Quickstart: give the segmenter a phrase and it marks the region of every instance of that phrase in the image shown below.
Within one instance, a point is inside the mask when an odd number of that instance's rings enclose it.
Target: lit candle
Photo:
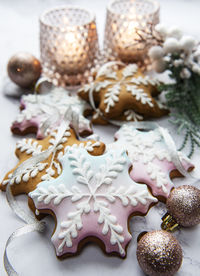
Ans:
[[[159,21],[159,4],[151,0],[114,0],[108,5],[107,10],[107,15],[105,32],[104,45],[104,50],[109,53],[111,57],[119,58],[123,61],[128,62],[133,62],[144,59],[144,57],[147,52],[149,46],[146,42],[147,36],[151,32],[150,28],[153,28]]]
[[[74,74],[78,72],[82,72],[86,69],[87,63],[87,57],[88,53],[86,51],[86,44],[85,40],[80,43],[81,38],[78,32],[77,33],[75,29],[65,33],[67,34],[63,37],[63,41],[59,44],[59,40],[55,42],[57,44],[55,53],[51,53],[56,56],[55,57],[55,58],[57,65],[56,67],[58,71],[65,73],[72,74]]]
[[[84,9],[73,7],[60,7],[62,8],[53,9],[46,12],[40,17],[40,36],[41,58],[44,70],[44,74],[49,77],[58,84],[80,84],[85,78],[84,76],[88,75],[91,68],[94,64],[94,61],[98,54],[98,43],[95,19],[93,15],[88,11]]]

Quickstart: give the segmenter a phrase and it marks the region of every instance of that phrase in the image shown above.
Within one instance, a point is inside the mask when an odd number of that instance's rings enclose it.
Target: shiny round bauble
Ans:
[[[137,258],[140,266],[144,273],[149,276],[171,276],[175,274],[181,266],[182,260],[182,250],[180,245],[176,238],[170,233],[166,231],[161,230],[157,231],[148,232],[141,237],[138,242],[137,251]]]
[[[190,227],[196,225],[200,223],[200,190],[193,186],[185,185],[184,185],[177,188],[174,188],[167,199],[166,206],[168,212],[176,221],[180,226],[186,227]]]
[[[29,53],[23,52],[19,52],[10,58],[7,67],[8,74],[11,80],[18,85],[23,88],[29,88],[34,85],[39,78],[41,74],[41,66],[40,61],[31,54]]]

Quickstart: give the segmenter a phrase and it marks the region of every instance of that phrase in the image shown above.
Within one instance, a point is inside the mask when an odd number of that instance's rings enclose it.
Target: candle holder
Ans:
[[[92,13],[84,9],[72,6],[65,6],[51,9],[43,13],[40,19],[40,42],[41,60],[43,67],[43,75],[51,79],[52,82],[56,85],[60,85],[64,86],[69,85],[78,85],[86,81],[90,75],[90,71],[97,61],[99,53],[99,49],[95,18],[95,17]]]
[[[109,59],[119,59],[125,62],[136,62],[144,64],[147,55],[148,49],[152,46],[153,42],[152,34],[154,30],[155,25],[159,23],[159,5],[157,2],[150,0],[115,0],[111,1],[107,8],[107,14],[105,31],[104,42],[104,51],[107,52]]]

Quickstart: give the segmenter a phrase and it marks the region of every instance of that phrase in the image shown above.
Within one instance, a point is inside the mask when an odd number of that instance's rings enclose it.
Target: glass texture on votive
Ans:
[[[77,7],[69,6],[68,6],[51,9],[43,13],[40,19],[40,44],[41,60],[43,67],[43,74],[48,77],[57,85],[75,85],[84,82],[90,74],[90,69],[92,68],[99,53],[99,48],[98,41],[95,18],[93,14],[87,10]]]
[[[155,25],[159,23],[159,5],[156,1],[148,0],[113,0],[107,7],[107,13],[105,30],[104,41],[104,50],[107,54],[109,59],[119,59],[125,62],[135,62],[144,60],[148,50],[151,45],[151,34],[154,29]]]

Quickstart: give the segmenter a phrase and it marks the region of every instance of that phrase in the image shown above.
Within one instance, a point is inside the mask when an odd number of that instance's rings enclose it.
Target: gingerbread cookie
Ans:
[[[131,177],[134,181],[147,184],[150,188],[153,195],[163,200],[167,198],[171,190],[174,185],[169,176],[173,177],[180,176],[180,172],[177,170],[176,166],[173,162],[168,148],[165,142],[163,137],[158,128],[154,130],[148,131],[139,131],[133,126],[126,124],[125,123],[115,135],[117,141],[107,146],[107,150],[114,149],[120,149],[122,148],[126,150],[130,159],[132,163],[133,168],[130,174]],[[185,155],[180,152],[178,152],[179,157],[181,161],[183,167],[187,170],[191,170],[195,167],[191,162]]]
[[[58,120],[53,124],[59,125],[64,115],[68,110],[70,108],[79,115],[79,135],[84,136],[92,133],[90,122],[83,116],[91,109],[89,105],[83,100],[82,100],[77,96],[70,96],[68,91],[62,88],[53,88],[48,94],[38,95],[26,95],[22,96],[21,103],[21,110],[16,119],[12,124],[11,129],[13,133],[22,135],[30,133],[37,133],[37,139],[43,139],[45,136],[41,129],[44,122],[51,118],[58,117]],[[52,129],[52,125],[51,123],[47,129],[47,132]]]
[[[85,149],[76,148],[70,148],[60,161],[63,169],[61,175],[55,179],[48,181],[41,182],[29,195],[34,201],[36,208],[41,212],[53,214],[57,224],[52,237],[52,241],[55,247],[57,256],[62,257],[77,254],[85,242],[97,240],[101,242],[104,246],[106,253],[114,253],[121,257],[125,257],[126,253],[126,248],[131,239],[131,235],[128,230],[127,222],[130,216],[134,214],[145,214],[148,210],[151,204],[157,202],[157,199],[152,196],[148,190],[146,185],[138,184],[131,179],[129,175],[129,169],[131,169],[131,163],[125,151],[117,150],[111,150],[100,156],[95,156],[89,155]]]
[[[103,153],[105,149],[105,145],[98,141],[91,140],[85,141],[81,141],[77,140],[74,130],[67,126],[61,138],[57,142],[57,130],[56,130],[43,140],[29,139],[23,139],[17,143],[16,152],[19,162],[16,167],[7,173],[4,179],[1,184],[0,189],[5,191],[7,183],[10,183],[13,195],[26,194],[35,189],[38,183],[44,180],[49,180],[56,177],[61,174],[62,168],[59,159],[62,155],[66,153],[70,147],[77,147],[81,148],[84,147],[90,154],[95,155],[99,155]],[[52,153],[45,160],[34,165],[31,165],[23,171],[17,175],[13,175],[13,173],[24,161],[29,159],[33,156],[35,156],[48,149],[52,149]],[[30,206],[34,211],[34,209],[30,201]]]
[[[140,70],[136,64],[131,64],[118,70],[114,69],[113,66],[108,66],[103,69],[97,74],[96,79],[93,83],[83,86],[79,91],[79,96],[90,103],[90,99],[89,93],[91,93],[97,108],[93,116],[93,122],[102,124],[106,122],[101,118],[107,119],[113,119],[131,121],[143,120],[149,118],[158,118],[168,113],[168,110],[155,98],[159,93],[156,87],[159,83],[158,81],[142,74]]]

